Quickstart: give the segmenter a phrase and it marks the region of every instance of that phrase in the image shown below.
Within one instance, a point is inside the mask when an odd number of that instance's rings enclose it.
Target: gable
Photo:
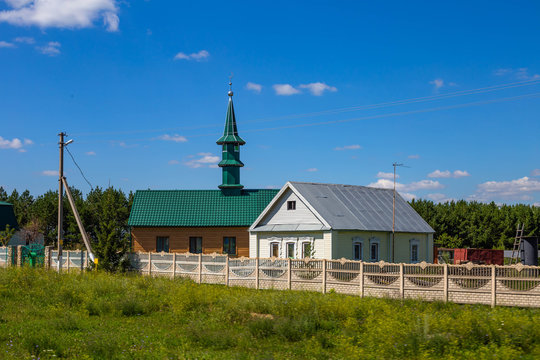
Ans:
[[[322,225],[322,223],[294,192],[290,189],[287,189],[262,220],[259,225],[274,225],[297,224],[311,224]],[[294,201],[296,205],[296,210],[288,210],[287,205],[288,201]]]

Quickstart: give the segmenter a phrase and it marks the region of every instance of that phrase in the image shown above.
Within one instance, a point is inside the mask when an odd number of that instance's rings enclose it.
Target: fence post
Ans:
[[[81,273],[84,269],[84,254],[85,254],[84,250],[81,250],[81,268],[80,266]]]
[[[46,246],[44,249],[44,265],[45,269],[49,269],[50,267],[51,250],[51,246]]]
[[[448,279],[448,264],[444,262],[443,269],[443,302],[448,302],[448,284],[449,286]]]
[[[363,298],[364,296],[364,265],[363,261],[360,261],[360,271],[359,278],[360,284],[359,283],[360,290],[359,288],[360,297]]]
[[[173,254],[173,273],[172,276],[174,280],[176,273],[176,266],[177,254],[175,251]]]
[[[495,265],[491,265],[491,306],[492,308],[496,306],[496,269]]]
[[[199,269],[198,276],[198,283],[201,284],[202,282],[202,253],[199,253],[198,256],[198,271]]]
[[[328,260],[324,259],[322,261],[322,293],[325,294],[326,292],[326,277],[327,279],[326,273],[327,275],[326,268],[327,261]]]
[[[287,261],[288,261],[287,264],[288,277],[287,282],[288,289],[291,290],[292,275],[291,272],[291,258],[288,258]]]
[[[399,282],[400,298],[403,299],[404,299],[404,264],[402,263],[399,264],[400,268],[400,284]]]
[[[258,291],[259,287],[259,259],[257,256],[255,259],[255,287]]]
[[[226,257],[225,272],[225,285],[228,286],[229,286],[229,256],[228,253]]]
[[[67,271],[69,274],[70,264],[70,251],[66,251],[66,259],[67,267]]]
[[[23,263],[22,254],[22,247],[23,246],[20,245],[16,246],[16,253],[17,251],[16,260],[16,266],[21,267],[22,267]]]
[[[152,269],[152,261],[151,252],[148,252],[148,273],[151,277]]]

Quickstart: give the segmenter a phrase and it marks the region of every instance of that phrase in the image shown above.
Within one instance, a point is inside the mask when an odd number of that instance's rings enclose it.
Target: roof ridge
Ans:
[[[351,187],[366,188],[376,190],[393,191],[393,189],[389,188],[382,188],[363,185],[342,184],[330,183],[320,183],[312,182],[292,181],[288,181],[292,184],[299,184],[320,185],[329,185],[336,186]],[[396,192],[398,192],[397,189]]]

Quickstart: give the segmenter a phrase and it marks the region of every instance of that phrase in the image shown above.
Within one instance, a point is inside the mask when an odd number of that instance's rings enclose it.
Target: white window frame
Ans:
[[[273,240],[269,242],[269,257],[272,258],[273,256],[272,249],[274,244],[278,246],[278,256],[277,256],[279,259],[281,252],[281,242],[278,240]]]
[[[409,251],[410,249],[410,262],[412,263],[416,263],[420,262],[419,257],[420,259],[420,243],[418,239],[412,239],[408,242],[410,242]],[[417,248],[416,252],[417,258],[414,262],[413,258],[413,246],[416,246]]]
[[[369,257],[371,262],[376,262],[380,261],[380,241],[378,238],[372,237],[369,241],[370,246],[369,249]],[[377,244],[377,256],[375,260],[372,256],[372,246],[373,244]]]
[[[364,252],[363,251],[363,239],[359,237],[353,237],[352,240],[352,259],[358,261],[362,261],[363,259]],[[360,245],[360,258],[358,259],[355,258],[355,247],[356,245]]]
[[[296,200],[287,200],[287,211],[295,211],[296,209]],[[292,206],[289,206],[290,205]],[[292,208],[289,208],[290,207]]]
[[[297,242],[295,241],[290,241],[290,240],[285,242],[284,258],[289,259],[288,252],[289,245],[292,244],[293,246],[293,256],[289,258],[295,259],[297,258]]]

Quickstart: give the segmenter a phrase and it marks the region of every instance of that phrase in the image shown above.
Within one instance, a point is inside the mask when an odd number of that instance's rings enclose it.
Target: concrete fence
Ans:
[[[396,298],[400,299],[415,298],[433,301],[453,302],[457,303],[533,307],[540,307],[540,267],[525,266],[521,264],[506,266],[465,264],[457,265],[420,263],[414,264],[398,264],[382,262],[374,263],[342,259],[337,260],[261,258],[231,258],[225,255],[216,254],[162,253],[128,253],[132,271],[153,276],[184,277],[191,278],[197,283],[220,284],[231,286],[240,286],[258,289],[303,290],[340,293],[360,296]],[[80,271],[88,268],[89,260],[86,251],[64,251],[62,262],[60,267],[62,271]],[[19,261],[16,247],[0,248],[0,268],[23,263]],[[45,251],[44,267],[54,269],[58,267],[56,250],[46,246]]]
[[[540,307],[540,267],[530,267],[519,264],[511,266],[479,265],[472,264],[458,265],[420,263],[416,264],[397,264],[382,262],[372,263],[342,259],[338,260],[259,258],[230,258],[225,255],[162,253],[130,253],[129,257],[133,271],[153,276],[188,277],[199,283],[222,284],[229,286],[240,286],[258,289],[284,289],[343,293],[362,297],[417,298],[427,300],[459,303],[532,307]]]

